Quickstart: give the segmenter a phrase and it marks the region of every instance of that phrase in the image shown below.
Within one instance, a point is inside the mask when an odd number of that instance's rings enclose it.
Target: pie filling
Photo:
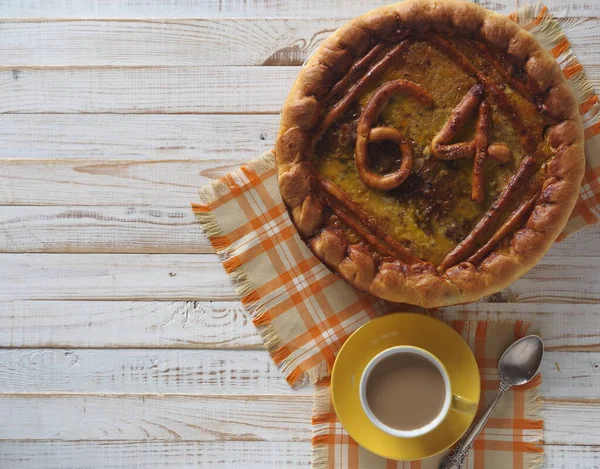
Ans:
[[[461,38],[449,38],[433,35],[424,39],[408,38],[398,45],[380,46],[369,63],[359,64],[352,73],[357,78],[350,83],[334,87],[327,97],[330,106],[322,125],[313,158],[322,184],[321,197],[333,213],[329,223],[344,229],[350,242],[366,241],[362,226],[377,239],[382,232],[392,238],[378,248],[385,255],[388,248],[409,252],[418,259],[446,268],[475,254],[488,243],[493,233],[519,229],[518,224],[533,206],[531,199],[539,190],[543,178],[538,171],[553,153],[544,141],[544,131],[548,121],[516,71],[481,43]],[[357,208],[362,212],[362,223],[358,223]],[[462,249],[464,242],[470,242],[469,249]],[[368,228],[376,226],[376,234]]]

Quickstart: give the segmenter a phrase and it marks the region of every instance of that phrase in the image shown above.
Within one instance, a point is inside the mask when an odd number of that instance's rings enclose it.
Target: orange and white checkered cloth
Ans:
[[[318,382],[315,398],[313,460],[314,469],[428,468],[435,462],[427,461],[405,464],[376,457],[355,444],[342,429],[331,408],[327,380],[337,353],[349,335],[368,320],[393,309],[392,305],[355,290],[328,270],[312,253],[298,235],[279,194],[273,153],[269,152],[220,180],[200,189],[200,204],[193,204],[193,209],[227,272],[235,284],[241,300],[261,334],[272,357],[292,386]],[[585,124],[587,170],[579,201],[564,233],[568,234],[598,221],[600,196],[600,105],[580,65],[576,60],[563,33],[543,6],[522,8],[513,18],[532,32],[557,58],[578,97]],[[531,469],[541,462],[541,449],[535,443],[540,441],[542,423],[536,418],[536,392],[517,390],[507,397],[482,436],[478,439],[468,465],[468,469]],[[516,324],[507,336],[491,332],[498,325],[483,323],[454,324],[472,346],[480,365],[485,393],[481,395],[488,401],[497,383],[496,361],[507,344],[511,342],[522,325]]]
[[[329,393],[329,374],[339,350],[349,335],[368,320],[384,313],[398,310],[398,306],[376,299],[356,290],[327,269],[311,252],[297,234],[279,195],[273,154],[269,153],[200,191],[202,203],[192,206],[224,267],[234,282],[242,302],[259,330],[272,357],[292,386],[317,383],[313,411],[313,469],[428,469],[436,467],[439,457],[419,462],[403,463],[384,459],[374,455],[356,444],[343,429],[333,410]],[[483,434],[479,437],[465,467],[469,469],[532,469],[542,462],[541,442],[543,422],[536,417],[539,400],[534,389],[519,389],[508,392]],[[455,322],[451,325],[462,334],[472,348],[479,363],[483,389],[481,405],[490,400],[498,386],[497,362],[503,350],[517,337],[523,334],[525,328],[521,322],[504,323],[482,322]]]
[[[475,442],[464,464],[464,469],[532,469],[543,463],[543,450],[540,444],[543,431],[543,421],[537,416],[541,400],[536,389],[542,381],[539,374],[525,386],[513,388],[505,394],[482,433]],[[329,396],[329,379],[325,378],[318,384],[313,412],[313,468],[340,469],[354,468],[361,469],[438,469],[439,462],[448,452],[421,461],[403,462],[388,460],[372,454],[352,440],[345,431],[337,418]],[[479,367],[482,384],[482,392],[478,413],[482,412],[486,405],[495,395],[499,387],[498,364],[499,357],[510,344],[527,333],[528,326],[521,321],[504,322],[492,321],[453,321],[449,324],[464,338],[474,352]]]

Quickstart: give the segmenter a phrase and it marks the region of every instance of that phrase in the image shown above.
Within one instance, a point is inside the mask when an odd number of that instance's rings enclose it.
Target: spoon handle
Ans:
[[[474,425],[470,429],[451,454],[444,458],[439,465],[439,469],[460,469],[474,441],[484,428],[499,400],[502,396],[512,385],[507,379],[502,379],[497,393]]]

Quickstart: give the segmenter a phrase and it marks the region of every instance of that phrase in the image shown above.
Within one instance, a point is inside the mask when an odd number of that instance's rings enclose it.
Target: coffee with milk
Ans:
[[[415,353],[404,353],[387,356],[374,366],[368,378],[366,385],[366,401],[371,411],[380,422],[394,429],[405,431],[418,429],[432,422],[440,413],[444,406],[446,391],[444,379],[437,367],[428,359]]]

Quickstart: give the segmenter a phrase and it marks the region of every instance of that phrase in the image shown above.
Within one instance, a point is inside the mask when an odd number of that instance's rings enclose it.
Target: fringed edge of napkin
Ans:
[[[530,450],[524,454],[524,467],[531,469],[538,469],[544,464],[545,456],[542,445],[544,436],[544,428],[534,430],[530,436],[524,438],[526,444],[530,446]],[[526,406],[525,411],[525,418],[529,420],[541,421],[540,412],[543,402],[543,395],[537,390],[539,385],[530,388],[525,391]]]
[[[223,232],[211,208],[213,202],[232,192],[232,188],[238,188],[244,184],[252,184],[257,178],[261,178],[265,172],[274,170],[274,154],[272,150],[243,165],[221,179],[203,187],[198,190],[200,200],[200,204],[192,204],[192,209],[197,220],[201,225],[212,246],[219,258],[226,272],[233,282],[236,292],[263,340],[265,347],[276,362],[289,383],[295,387],[303,384],[314,376],[315,380],[328,372],[326,365],[324,371],[312,370],[310,376],[303,377],[303,373],[299,370],[293,368],[291,361],[287,359],[289,352],[285,347],[275,328],[270,322],[267,310],[254,291],[255,287],[250,281],[246,272],[236,257],[235,249],[226,241]]]
[[[331,411],[335,412],[332,408],[330,393],[330,380],[328,376],[315,384],[315,390],[313,396],[312,425],[312,446],[311,469],[329,469],[329,446],[327,442],[327,436],[330,434],[329,429],[329,422]]]
[[[326,377],[315,384],[312,417],[312,447],[311,469],[330,469],[331,446],[336,443],[332,442],[332,426],[337,418],[331,401],[330,388],[330,377]],[[539,469],[544,463],[543,441],[544,435],[543,421],[540,417],[540,411],[543,404],[543,396],[538,390],[541,383],[541,376],[536,378],[533,385],[525,390],[525,401],[524,418],[538,424],[539,428],[529,428],[523,438],[523,442],[528,451],[523,454],[524,467],[531,469]],[[509,335],[511,331],[518,331],[509,343],[530,333],[536,333],[528,330],[532,324],[519,321],[492,321],[485,321],[488,325],[486,335],[503,337]],[[477,323],[482,320],[458,321],[446,321],[441,317],[436,317],[456,329],[463,329],[466,322]],[[457,327],[458,323],[462,323],[461,327]],[[473,331],[477,328],[469,328]],[[409,468],[410,462],[406,462]]]

